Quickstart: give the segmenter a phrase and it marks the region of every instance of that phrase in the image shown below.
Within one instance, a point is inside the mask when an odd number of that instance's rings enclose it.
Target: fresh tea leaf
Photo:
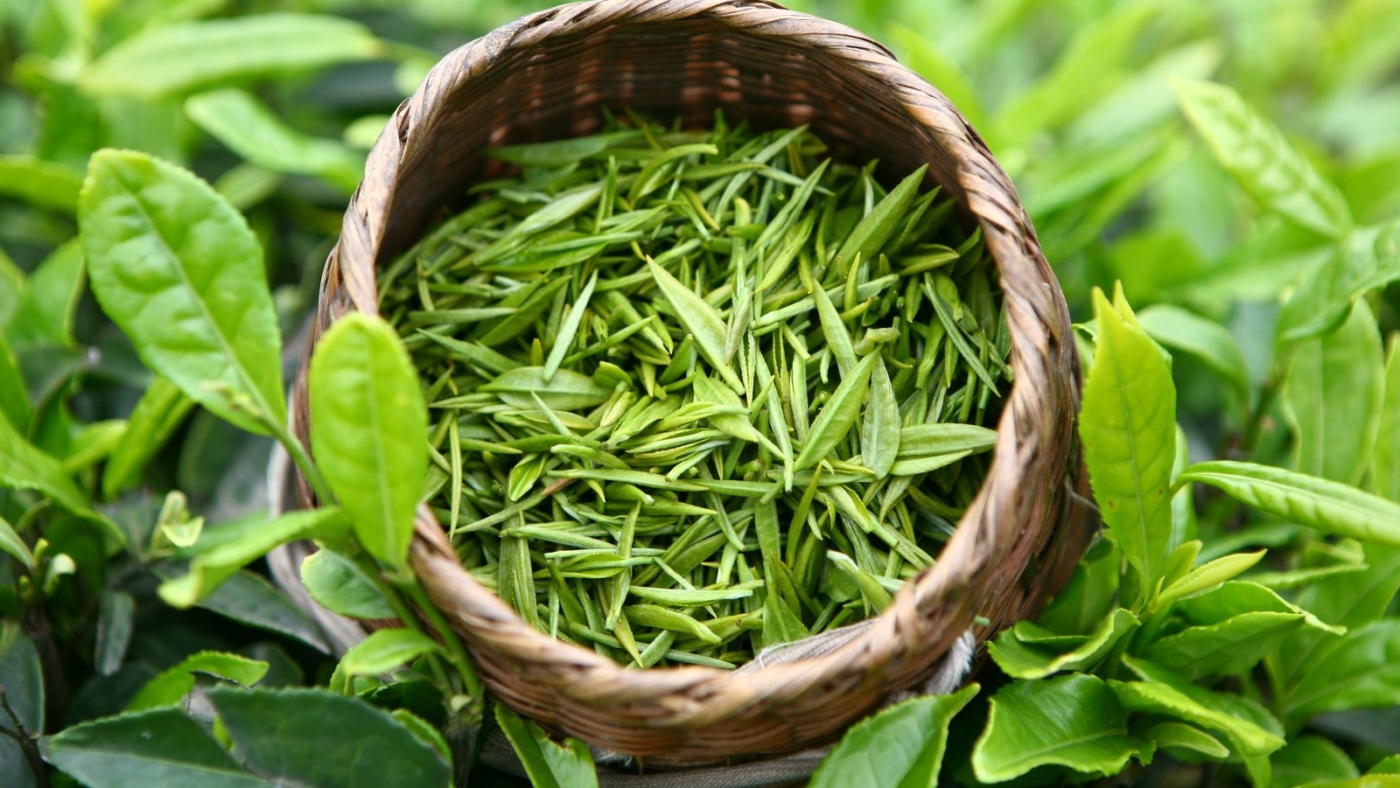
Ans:
[[[309,382],[312,451],[317,463],[349,518],[361,543],[374,557],[397,566],[405,561],[428,462],[426,407],[414,368],[395,332],[381,319],[352,312],[335,323],[321,340],[310,363]]]
[[[331,649],[318,625],[289,599],[285,593],[274,586],[260,574],[245,569],[230,576],[196,606],[246,625],[292,638],[324,653],[330,653]]]
[[[1127,710],[1155,713],[1177,718],[1223,735],[1237,753],[1248,756],[1268,754],[1284,746],[1283,729],[1267,711],[1243,697],[1215,692],[1193,684],[1178,675],[1144,660],[1124,656],[1124,663],[1143,680],[1134,682],[1109,681],[1109,685]]]
[[[1080,674],[1041,680],[1018,680],[998,691],[991,700],[988,722],[972,753],[972,768],[980,782],[1000,782],[1018,777],[1041,765],[1058,764],[1085,774],[1110,775],[1119,772],[1141,746],[1128,732],[1126,712],[1107,685],[1097,677]]]
[[[933,788],[937,783],[951,720],[981,689],[974,683],[952,695],[921,697],[894,705],[852,727],[825,758],[809,784],[809,788],[844,788],[857,785],[872,788]]]
[[[1212,461],[1194,464],[1178,477],[1178,482],[1195,481],[1218,488],[1234,499],[1260,510],[1327,533],[1390,545],[1400,545],[1400,505],[1339,483],[1273,467],[1233,461]]]
[[[73,481],[59,461],[36,447],[17,432],[7,419],[0,419],[0,488],[36,490],[73,514],[99,522],[105,521],[91,509],[87,496]]]
[[[1138,316],[1142,328],[1154,339],[1166,347],[1194,355],[1219,374],[1231,385],[1246,410],[1250,403],[1250,385],[1244,356],[1235,337],[1223,326],[1174,305],[1158,304],[1142,311]]]
[[[126,788],[132,785],[198,785],[204,788],[271,788],[273,783],[244,771],[204,729],[201,725],[176,708],[158,708],[84,723],[65,729],[53,737],[46,757],[55,767],[92,788]]]
[[[147,386],[127,420],[125,433],[104,467],[102,478],[103,495],[109,499],[137,484],[150,461],[167,442],[196,403],[167,379],[158,376]]]
[[[362,676],[383,674],[410,662],[425,654],[436,652],[441,648],[435,641],[420,632],[403,628],[377,630],[346,652],[337,670],[349,676]]]
[[[447,786],[452,772],[448,760],[385,711],[358,700],[347,698],[319,689],[242,690],[225,686],[210,688],[207,693],[235,748],[248,767],[282,784],[316,785],[320,788],[355,788],[366,785]]]
[[[258,242],[243,218],[206,183],[184,169],[137,152],[105,150],[93,155],[79,207],[79,225],[93,291],[106,313],[132,339],[146,364],[214,413],[244,429],[265,434],[286,421],[278,327]]]
[[[1236,553],[1224,556],[1192,569],[1180,579],[1167,585],[1157,596],[1149,607],[1149,611],[1167,608],[1177,601],[1211,589],[1244,573],[1257,564],[1265,555],[1267,551],[1262,550],[1250,553]]]
[[[1322,265],[1313,270],[1295,289],[1280,313],[1278,332],[1280,340],[1287,342],[1307,339],[1331,332],[1344,322],[1359,299],[1370,292],[1382,288],[1400,278],[1400,221],[1356,230],[1340,242],[1331,257]]]
[[[323,607],[335,613],[352,618],[365,619],[392,619],[396,615],[384,596],[351,562],[330,549],[321,549],[306,558],[302,563],[300,572],[303,583],[314,600]]]
[[[1372,489],[1378,496],[1400,504],[1400,335],[1392,335],[1385,371],[1385,393],[1381,406],[1378,435],[1373,455],[1372,468]]]
[[[538,788],[597,788],[598,780],[592,755],[587,745],[577,739],[569,738],[564,745],[557,744],[534,722],[521,717],[497,702],[494,709],[497,723],[510,741],[532,784]]]
[[[1220,622],[1201,626],[1193,626],[1158,640],[1142,652],[1143,656],[1192,680],[1207,676],[1227,676],[1245,673],[1271,652],[1290,633],[1304,625],[1306,617],[1299,613],[1273,612],[1245,612]]]
[[[127,706],[127,711],[139,711],[178,704],[196,685],[195,673],[202,673],[245,686],[255,684],[267,673],[268,663],[232,654],[216,652],[202,652],[190,656],[161,673],[145,685]]]
[[[123,41],[83,68],[79,82],[84,91],[97,95],[116,95],[150,99],[184,93],[217,83],[317,69],[332,65],[382,56],[385,47],[363,26],[353,21],[327,16],[284,13],[269,13],[236,18],[209,20],[156,27]]]
[[[987,646],[989,654],[1010,677],[1021,679],[1038,679],[1063,671],[1090,671],[1127,636],[1138,628],[1138,618],[1129,610],[1119,609],[1104,619],[1083,643],[1066,652],[1058,653],[1046,647],[1022,642],[1016,635],[1019,627],[1005,630]]]
[[[0,155],[0,196],[18,199],[38,207],[71,214],[77,208],[79,192],[82,186],[82,174],[65,165],[25,155]]]
[[[1335,743],[1317,736],[1304,735],[1294,739],[1270,757],[1273,780],[1270,787],[1288,788],[1328,781],[1344,781],[1359,777],[1359,771],[1348,755]]]
[[[1210,147],[1218,160],[1252,196],[1269,209],[1302,226],[1327,236],[1340,237],[1350,229],[1352,221],[1346,202],[1335,185],[1326,180],[1304,156],[1290,145],[1276,125],[1259,114],[1234,90],[1223,85],[1200,81],[1177,81],[1176,88],[1185,114]]]
[[[1385,383],[1382,346],[1375,319],[1368,305],[1359,303],[1344,324],[1330,335],[1297,343],[1283,391],[1284,410],[1294,431],[1297,470],[1303,473],[1357,486],[1367,470],[1377,438]]]
[[[1172,532],[1171,473],[1176,447],[1175,421],[1176,399],[1170,369],[1154,342],[1145,334],[1125,302],[1113,305],[1097,290],[1094,295],[1099,338],[1095,361],[1086,381],[1081,412],[1081,431],[1090,478],[1108,530],[1140,577],[1143,596],[1153,592]]]
[[[34,557],[28,546],[9,523],[0,516],[0,551],[8,554],[20,562],[27,569],[34,570]]]
[[[1290,719],[1305,721],[1320,713],[1365,708],[1387,707],[1400,703],[1400,620],[1382,619],[1338,637],[1325,639],[1310,662],[1312,666],[1279,702],[1280,711]]]
[[[1180,760],[1194,759],[1201,756],[1214,760],[1222,760],[1229,756],[1229,750],[1214,737],[1198,728],[1180,722],[1165,722],[1154,725],[1141,733],[1141,738],[1155,743],[1158,750],[1176,756]]]
[[[73,347],[72,323],[83,293],[85,280],[83,250],[75,240],[62,245],[46,258],[28,277],[9,323],[5,328],[6,339],[15,351],[39,347]]]
[[[229,88],[197,94],[186,100],[184,108],[190,119],[244,159],[274,172],[320,176],[348,193],[354,191],[362,176],[362,158],[337,141],[312,137],[294,130],[251,94],[243,90]]]

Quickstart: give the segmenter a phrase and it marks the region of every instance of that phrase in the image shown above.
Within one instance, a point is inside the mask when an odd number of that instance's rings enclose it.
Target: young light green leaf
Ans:
[[[648,260],[648,268],[662,294],[669,303],[677,319],[694,338],[696,348],[715,371],[724,379],[725,383],[737,392],[742,392],[744,388],[732,366],[725,362],[726,326],[714,309],[699,296],[689,289],[662,267],[653,261]]]
[[[979,685],[973,684],[951,695],[921,697],[894,705],[852,727],[822,763],[809,784],[809,788],[846,788],[850,786],[864,786],[868,788],[932,788],[937,785],[951,719],[981,690]]]
[[[279,785],[312,785],[330,788],[351,788],[362,785],[447,786],[450,782],[451,768],[446,758],[388,713],[369,704],[320,689],[245,690],[217,685],[206,692],[239,755],[249,768],[274,780]]]
[[[1368,305],[1359,303],[1343,326],[1330,335],[1297,343],[1283,392],[1284,410],[1294,431],[1297,471],[1351,485],[1359,485],[1366,471],[1377,439],[1385,383],[1384,360],[1378,326]]]
[[[346,652],[336,670],[350,676],[367,676],[383,674],[410,662],[426,654],[440,651],[438,643],[422,633],[406,628],[377,630]]]
[[[102,477],[103,495],[109,499],[137,484],[147,465],[189,413],[195,403],[167,379],[158,376],[149,384],[127,419],[125,433],[104,467]]]
[[[810,467],[829,455],[835,447],[847,434],[859,416],[861,405],[865,401],[870,377],[879,354],[871,354],[860,361],[849,376],[845,376],[817,416],[808,432],[807,438],[794,463],[795,471]]]
[[[900,452],[899,441],[901,436],[899,406],[893,386],[883,361],[878,361],[872,373],[870,395],[865,405],[865,412],[860,435],[862,463],[879,477],[886,475],[894,464]]]
[[[158,589],[161,597],[169,604],[178,608],[188,608],[208,597],[217,586],[247,564],[262,557],[279,545],[302,539],[342,539],[349,535],[349,524],[342,512],[334,507],[289,513],[243,532],[237,538],[199,554],[191,561],[188,575],[163,582]]]
[[[119,43],[82,69],[79,85],[87,92],[98,95],[117,95],[148,99],[184,93],[221,82],[317,69],[331,65],[379,57],[386,48],[361,24],[335,17],[284,13],[273,13],[155,27]]]
[[[1155,743],[1158,750],[1174,755],[1181,759],[1203,756],[1213,760],[1222,760],[1228,757],[1230,750],[1209,734],[1195,727],[1179,722],[1162,722],[1149,728],[1141,733],[1141,739]]]
[[[68,166],[25,155],[0,155],[0,195],[21,200],[39,207],[71,214],[77,208],[79,191],[82,185],[82,174]]]
[[[362,177],[362,158],[338,141],[313,137],[294,130],[251,94],[242,90],[229,88],[198,94],[186,100],[184,108],[189,118],[224,145],[248,161],[274,172],[320,176],[348,193],[354,190]]]
[[[1366,708],[1388,707],[1400,703],[1400,620],[1384,619],[1347,633],[1342,638],[1329,638],[1316,652],[1312,665],[1279,701],[1279,708],[1286,717],[1303,723],[1319,713]]]
[[[7,419],[0,418],[0,487],[36,490],[73,514],[99,522],[106,521],[91,509],[88,499],[73,481],[58,460],[40,450],[19,434]],[[115,530],[108,528],[117,538],[121,537]]]
[[[322,338],[312,358],[309,375],[311,446],[316,462],[351,521],[359,541],[375,558],[399,566],[405,561],[428,462],[426,407],[414,367],[393,329],[381,319],[354,312],[338,320]]]
[[[1092,485],[1110,535],[1139,574],[1142,598],[1153,591],[1172,534],[1171,473],[1176,447],[1175,421],[1176,397],[1169,367],[1153,341],[1144,333],[1120,293],[1112,306],[1100,291],[1095,291],[1094,297],[1099,336],[1097,355],[1085,385],[1081,415],[1081,432]]]
[[[305,558],[300,569],[301,579],[313,599],[328,610],[351,618],[366,619],[392,619],[396,615],[382,593],[351,562],[332,550],[322,549]]]
[[[247,686],[257,683],[267,673],[268,663],[250,659],[235,654],[207,651],[194,654],[164,671],[148,682],[127,705],[126,711],[139,711],[178,704],[196,685],[195,673],[207,674],[223,680]]]
[[[1270,758],[1272,773],[1271,787],[1290,788],[1322,782],[1351,780],[1359,776],[1359,770],[1349,756],[1336,744],[1329,740],[1316,736],[1304,735],[1292,740],[1282,749],[1272,754]]]
[[[1147,608],[1149,612],[1165,609],[1177,601],[1211,589],[1247,571],[1259,562],[1267,552],[1265,549],[1251,553],[1236,553],[1225,556],[1192,569],[1182,578],[1166,586]]]
[[[1329,236],[1339,237],[1350,229],[1352,221],[1347,205],[1339,190],[1322,176],[1304,156],[1289,144],[1277,126],[1259,114],[1234,90],[1223,85],[1199,81],[1177,81],[1176,88],[1186,116],[1206,141],[1221,164],[1264,206],[1300,225]]]
[[[979,782],[1001,782],[1020,776],[1037,767],[1052,764],[1062,765],[1084,774],[1115,775],[1141,747],[1128,732],[1125,710],[1100,678],[1079,673],[1050,679],[1029,681],[1019,680],[999,690],[991,700],[987,726],[977,741],[972,754],[972,768]]]
[[[1224,735],[1235,751],[1243,755],[1266,755],[1282,747],[1285,742],[1282,727],[1266,710],[1244,697],[1215,692],[1193,684],[1181,677],[1148,661],[1125,656],[1122,661],[1143,680],[1131,682],[1109,681],[1109,685],[1126,709],[1174,717]]]
[[[93,155],[79,206],[79,223],[92,289],[103,309],[133,341],[146,364],[217,415],[251,431],[263,433],[286,422],[278,327],[258,242],[243,218],[204,182],[186,170],[137,152],[104,150]]]
[[[1343,323],[1357,300],[1371,291],[1382,288],[1400,278],[1400,221],[1383,225],[1358,229],[1341,241],[1332,255],[1324,264],[1316,268],[1296,287],[1280,313],[1278,332],[1280,340],[1287,342],[1306,339],[1328,333]]]
[[[1400,334],[1392,336],[1385,370],[1385,394],[1381,408],[1378,435],[1373,455],[1372,468],[1372,488],[1381,498],[1400,503]]]
[[[1247,409],[1250,404],[1250,387],[1247,368],[1243,354],[1235,337],[1223,326],[1179,307],[1168,304],[1158,304],[1144,310],[1137,315],[1142,328],[1154,339],[1169,348],[1185,352],[1197,357],[1227,381],[1235,391],[1241,404]]]
[[[1005,630],[992,642],[988,643],[988,653],[1009,676],[1020,679],[1037,679],[1064,671],[1089,671],[1127,636],[1137,629],[1139,621],[1131,611],[1119,609],[1104,619],[1088,638],[1070,650],[1060,653],[1044,646],[1024,643],[1016,635],[1016,628]]]
[[[598,788],[598,779],[591,752],[583,742],[571,738],[563,745],[556,743],[535,722],[524,719],[498,702],[494,708],[497,723],[510,741],[532,784],[538,788]]]
[[[929,166],[925,164],[906,177],[879,202],[851,231],[837,253],[838,264],[851,265],[858,254],[863,261],[877,260],[880,252],[907,216],[909,208],[917,195]]]
[[[1390,545],[1400,545],[1400,505],[1343,484],[1274,467],[1231,461],[1212,461],[1194,464],[1178,478],[1178,483],[1189,481],[1199,482],[1218,488],[1234,499],[1260,510],[1327,533]]]
[[[8,554],[20,562],[26,569],[33,570],[34,566],[34,557],[28,546],[5,518],[0,517],[0,551]]]
[[[272,788],[273,783],[244,771],[222,747],[194,720],[177,708],[158,708],[79,724],[61,731],[50,741],[47,758],[56,768],[94,788],[124,788],[135,784],[153,785],[152,774],[161,775],[163,785],[198,785],[202,788]]]

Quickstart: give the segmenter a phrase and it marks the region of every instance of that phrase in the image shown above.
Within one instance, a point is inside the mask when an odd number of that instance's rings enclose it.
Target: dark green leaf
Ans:
[[[972,753],[972,767],[979,782],[1000,782],[1020,776],[1039,766],[1058,764],[1085,774],[1111,775],[1117,773],[1141,747],[1128,732],[1125,711],[1107,685],[1095,676],[1075,674],[1044,680],[1016,681],[1000,690],[991,700],[988,722]]]
[[[380,318],[353,313],[340,319],[322,338],[311,361],[309,380],[312,450],[319,468],[344,508],[362,545],[376,558],[394,564],[404,564],[428,462],[426,407],[414,367],[393,329]]]
[[[1315,736],[1301,736],[1270,756],[1273,778],[1270,788],[1288,788],[1320,782],[1349,780],[1359,776],[1359,771],[1348,755],[1332,741]]]
[[[1117,293],[1114,306],[1097,290],[1093,298],[1100,335],[1095,360],[1085,385],[1080,428],[1092,484],[1108,531],[1139,575],[1142,597],[1153,592],[1172,532],[1172,512],[1169,491],[1176,446],[1175,420],[1176,400],[1170,369],[1156,346],[1141,329],[1126,302]]]
[[[1302,722],[1322,712],[1391,706],[1400,702],[1400,620],[1385,619],[1349,632],[1344,636],[1328,638],[1316,652],[1309,669],[1280,703],[1283,714]]]
[[[348,20],[325,16],[273,13],[236,18],[195,22],[156,27],[118,44],[82,69],[80,85],[93,94],[153,98],[186,92],[216,83],[320,68],[336,64],[381,56],[385,48],[362,25]]]
[[[260,575],[244,570],[231,575],[197,606],[215,612],[240,623],[293,638],[327,654],[331,650],[318,626],[283,593]]]
[[[203,788],[269,788],[274,784],[244,771],[199,724],[177,709],[162,708],[89,722],[66,729],[51,739],[47,758],[54,766],[93,788],[128,788],[133,785],[152,786],[199,786]]]
[[[79,208],[79,223],[93,291],[106,313],[131,337],[146,364],[214,413],[248,430],[265,433],[287,421],[282,384],[278,325],[257,240],[242,217],[202,180],[180,168],[137,152],[105,150],[93,155]]]
[[[951,695],[922,697],[897,704],[852,727],[822,763],[809,784],[809,788],[846,788],[850,786],[864,786],[868,788],[931,788],[937,785],[951,719],[980,691],[979,685],[973,684]]]
[[[525,719],[498,703],[495,710],[497,723],[510,741],[533,785],[537,788],[597,788],[598,781],[592,756],[586,744],[576,739],[568,739],[563,746],[555,742],[533,722]]]
[[[102,594],[94,653],[94,666],[98,673],[103,676],[114,674],[121,667],[133,633],[135,601],[132,595],[124,591],[109,591]]]

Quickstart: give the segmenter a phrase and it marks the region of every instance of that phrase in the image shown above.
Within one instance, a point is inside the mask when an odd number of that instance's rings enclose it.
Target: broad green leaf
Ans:
[[[7,419],[0,419],[0,487],[37,490],[71,513],[94,521],[105,522],[90,506],[86,496],[73,481],[58,460],[40,450],[19,434]]]
[[[166,378],[156,377],[149,384],[127,419],[125,432],[120,443],[107,461],[102,473],[102,487],[104,496],[111,498],[139,483],[146,466],[184,420],[194,405],[194,401]]]
[[[1119,568],[1121,556],[1109,539],[1101,539],[1085,553],[1068,584],[1041,613],[1038,623],[1056,632],[1065,633],[1087,633],[1106,617],[1115,604],[1120,579]]]
[[[1098,678],[1080,673],[1049,679],[1014,682],[1000,690],[991,700],[988,721],[972,752],[972,767],[980,782],[1000,782],[1015,778],[1041,765],[1058,764],[1082,773],[1106,776],[1117,773],[1142,746],[1128,732],[1126,712],[1107,685]]]
[[[1288,788],[1320,782],[1349,780],[1359,776],[1359,771],[1349,756],[1336,744],[1329,740],[1310,735],[1296,738],[1270,757],[1273,777],[1270,788]]]
[[[1388,224],[1356,230],[1342,241],[1327,262],[1315,269],[1298,285],[1280,313],[1278,332],[1280,340],[1287,342],[1306,339],[1328,333],[1343,324],[1359,298],[1400,278],[1400,221]]]
[[[937,783],[951,720],[981,689],[974,683],[952,695],[921,697],[894,705],[852,727],[825,758],[809,784],[809,788],[846,788],[850,786],[864,786],[868,788],[933,788]]]
[[[1234,90],[1222,85],[1200,81],[1177,81],[1176,87],[1185,114],[1221,163],[1251,195],[1267,208],[1302,226],[1328,236],[1339,237],[1350,229],[1352,220],[1344,199],[1337,187],[1325,179],[1302,154],[1292,147],[1274,124],[1259,114]]]
[[[385,48],[365,27],[349,20],[326,16],[273,13],[157,27],[125,40],[85,66],[80,76],[80,87],[91,94],[155,98],[188,92],[218,83],[317,69],[336,64],[382,56]]]
[[[1381,408],[1378,436],[1375,446],[1372,465],[1372,488],[1381,498],[1400,503],[1400,334],[1392,335],[1386,366],[1385,381],[1385,394]]]
[[[186,114],[198,125],[244,159],[274,172],[319,176],[348,192],[354,191],[362,176],[362,158],[337,141],[313,137],[294,130],[251,94],[243,90],[229,88],[198,94],[187,99],[184,105]]]
[[[1179,603],[1176,610],[1189,624],[1196,626],[1209,626],[1221,624],[1247,614],[1263,612],[1284,614],[1301,617],[1304,624],[1312,629],[1333,634],[1341,634],[1346,628],[1331,625],[1307,611],[1289,602],[1270,589],[1246,580],[1231,580],[1210,591],[1189,598]]]
[[[1279,707],[1286,716],[1301,722],[1323,712],[1390,706],[1400,703],[1400,620],[1383,619],[1352,631],[1340,638],[1330,638],[1319,647],[1309,669],[1280,701]]]
[[[1229,749],[1209,734],[1195,727],[1179,722],[1163,722],[1152,726],[1141,733],[1139,738],[1156,743],[1157,751],[1165,751],[1181,760],[1205,758],[1215,760],[1222,760],[1229,756]]]
[[[1236,500],[1260,510],[1327,533],[1390,545],[1400,545],[1400,505],[1339,483],[1273,467],[1233,461],[1213,461],[1194,464],[1178,478],[1178,482],[1195,481],[1218,488]]]
[[[1368,544],[1363,546],[1366,569],[1362,572],[1335,576],[1321,580],[1304,589],[1298,596],[1298,603],[1329,624],[1351,630],[1358,629],[1380,618],[1386,610],[1400,587],[1400,547]],[[1296,683],[1303,674],[1322,662],[1326,651],[1337,639],[1334,635],[1312,630],[1303,630],[1290,637],[1280,649],[1276,658],[1278,672],[1286,687]]]
[[[5,331],[7,341],[16,352],[30,348],[50,346],[73,347],[72,323],[83,292],[84,280],[84,261],[82,249],[76,241],[71,241],[59,247],[30,274],[16,304],[14,313]]]
[[[324,653],[330,653],[330,647],[317,624],[299,608],[283,593],[260,575],[250,571],[242,570],[230,576],[196,606],[247,625],[296,639]]]
[[[1170,716],[1221,734],[1226,738],[1237,753],[1248,756],[1269,754],[1285,744],[1282,727],[1263,708],[1243,697],[1215,692],[1193,684],[1182,677],[1146,661],[1125,656],[1123,662],[1143,680],[1133,682],[1109,681],[1109,685],[1126,709]]]
[[[1304,625],[1304,615],[1295,613],[1267,612],[1248,612],[1214,624],[1190,627],[1156,641],[1143,652],[1143,656],[1192,680],[1205,676],[1229,676],[1245,673],[1271,652],[1288,634]]]
[[[436,641],[419,632],[403,628],[377,630],[370,634],[366,639],[347,651],[337,669],[351,676],[376,675],[386,673],[412,661],[425,654],[441,650]]]
[[[1158,304],[1142,311],[1138,316],[1141,326],[1151,337],[1167,347],[1196,356],[1230,384],[1247,410],[1250,403],[1250,387],[1247,369],[1243,354],[1235,337],[1223,326],[1174,305]]]
[[[195,673],[201,673],[246,686],[257,683],[267,673],[268,663],[233,654],[217,652],[200,652],[192,655],[161,673],[145,685],[127,706],[127,711],[140,711],[163,706],[177,705],[196,685]]]
[[[534,722],[521,717],[498,702],[495,707],[496,721],[511,743],[534,788],[597,788],[598,781],[592,755],[587,745],[576,739],[567,739],[564,745],[557,744]]]
[[[1094,492],[1109,534],[1138,573],[1143,596],[1153,591],[1172,534],[1171,472],[1176,450],[1175,414],[1176,398],[1169,367],[1156,345],[1143,331],[1119,293],[1114,306],[1097,290],[1093,297],[1100,336],[1095,361],[1086,381],[1080,416],[1080,432]]]
[[[184,169],[137,152],[104,150],[93,155],[79,208],[79,223],[92,289],[104,311],[133,341],[146,364],[217,415],[247,430],[263,433],[286,422],[278,327],[258,242],[243,218],[204,182]]]
[[[246,766],[282,785],[313,785],[319,788],[352,788],[401,785],[431,788],[450,785],[451,767],[447,760],[387,712],[363,702],[318,689],[245,690],[222,686],[210,688],[206,693]]]
[[[1090,670],[1107,655],[1125,637],[1135,630],[1140,622],[1131,611],[1119,609],[1103,621],[1085,641],[1069,651],[1060,653],[1039,645],[1029,645],[1017,639],[1014,629],[1003,631],[996,640],[988,644],[988,652],[997,663],[1010,677],[1024,679],[1038,679],[1061,671]]]
[[[352,618],[365,619],[391,619],[395,617],[395,613],[380,591],[351,562],[330,549],[322,549],[303,560],[300,571],[303,583],[315,601],[330,611]]]
[[[177,708],[160,708],[83,723],[63,730],[51,739],[47,758],[55,767],[92,788],[128,788],[133,785],[152,786],[198,785],[202,788],[271,788],[272,783],[244,771],[200,725]]]
[[[337,508],[324,508],[313,510],[292,512],[245,531],[236,539],[199,554],[191,561],[188,574],[162,583],[159,588],[160,596],[169,604],[178,608],[187,608],[207,599],[221,583],[247,564],[262,557],[279,545],[303,539],[342,539],[348,535],[349,527],[344,514]]]
[[[426,406],[413,364],[394,330],[380,318],[353,313],[338,320],[322,338],[312,358],[309,375],[311,445],[316,462],[351,521],[360,542],[374,557],[397,566],[405,562],[428,461]]]
[[[66,165],[22,155],[0,155],[0,196],[22,200],[38,207],[69,213],[77,209],[78,195],[82,185],[82,174]]]
[[[1378,435],[1385,382],[1384,358],[1377,324],[1368,305],[1358,304],[1345,324],[1330,335],[1297,343],[1282,396],[1295,439],[1296,467],[1300,472],[1352,485],[1359,485],[1369,465]]]

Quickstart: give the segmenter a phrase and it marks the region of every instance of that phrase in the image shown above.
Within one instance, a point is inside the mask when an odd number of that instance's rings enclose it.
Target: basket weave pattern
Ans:
[[[1047,595],[1063,585],[1093,529],[1069,493],[1088,489],[1073,428],[1079,397],[1078,366],[1064,300],[1009,179],[962,116],[935,88],[896,61],[886,49],[852,29],[759,0],[602,0],[565,6],[521,19],[447,55],[395,114],[368,158],[365,179],[349,205],[340,241],[326,263],[312,344],[334,320],[352,310],[377,313],[375,275],[441,218],[465,206],[467,186],[499,174],[501,165],[478,154],[486,147],[584,135],[598,130],[600,108],[635,109],[662,119],[681,116],[688,126],[708,127],[717,108],[760,129],[808,124],[835,149],[880,158],[885,176],[898,177],[928,162],[930,178],[957,200],[967,221],[981,224],[987,250],[998,266],[1010,325],[1014,379],[998,428],[999,437],[989,477],[936,562],[898,593],[892,606],[850,644],[825,657],[738,674],[703,667],[629,670],[589,650],[551,639],[524,624],[507,606],[465,572],[429,510],[420,509],[411,559],[431,597],[462,635],[491,693],[511,708],[595,745],[670,766],[716,762],[729,758],[794,751],[829,741],[888,694],[917,685],[978,615],[991,621],[976,631],[983,638],[1039,609]],[[305,364],[293,408],[297,432],[306,439]]]

